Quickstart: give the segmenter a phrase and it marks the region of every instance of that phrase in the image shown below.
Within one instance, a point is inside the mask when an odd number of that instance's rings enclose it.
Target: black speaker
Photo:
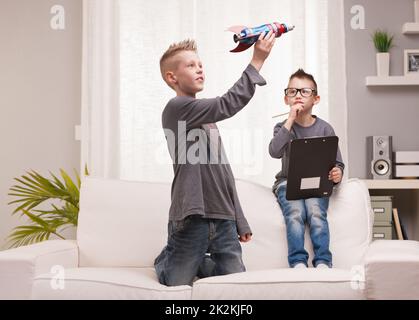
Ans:
[[[368,164],[369,168],[368,172],[373,179],[392,179],[392,136],[368,136],[367,139],[367,144]]]

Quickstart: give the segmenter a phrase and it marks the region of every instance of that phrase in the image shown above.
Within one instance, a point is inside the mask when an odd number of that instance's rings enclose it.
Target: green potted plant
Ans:
[[[394,36],[389,34],[387,31],[376,30],[372,35],[372,39],[377,52],[376,56],[377,72],[377,76],[388,77],[389,75],[390,57],[389,50],[394,46],[393,43]]]
[[[59,238],[64,239],[62,232],[69,227],[76,227],[78,222],[79,202],[79,194],[81,182],[80,177],[76,171],[76,181],[73,181],[70,177],[64,170],[60,169],[62,181],[50,172],[52,179],[47,178],[32,170],[23,175],[19,178],[14,178],[18,183],[10,188],[9,195],[18,198],[8,203],[9,205],[18,204],[18,207],[14,210],[12,214],[20,212],[21,216],[25,216],[29,218],[30,224],[15,227],[8,238],[11,247],[17,247],[47,240],[53,235]],[[84,174],[88,175],[87,167]]]

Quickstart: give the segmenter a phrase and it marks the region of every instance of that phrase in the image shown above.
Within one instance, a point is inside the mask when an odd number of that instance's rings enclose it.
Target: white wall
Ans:
[[[376,52],[370,35],[377,29],[385,30],[394,35],[395,47],[390,50],[390,76],[403,76],[403,54],[405,49],[419,49],[419,35],[402,35],[402,27],[405,22],[415,22],[413,0],[344,0],[345,20],[345,33],[347,84],[347,98],[348,148],[350,172],[350,177],[367,178],[369,174],[367,159],[366,137],[376,135],[389,135],[393,137],[393,151],[419,151],[418,121],[419,117],[419,86],[402,87],[398,86],[374,87],[365,87],[365,77],[376,75]],[[373,195],[394,195],[393,205],[397,207],[410,239],[419,240],[419,190],[374,190]],[[350,13],[353,6],[361,6],[365,11],[365,29],[353,29],[350,24],[354,14]]]
[[[394,35],[395,47],[390,50],[390,76],[403,75],[403,53],[405,49],[419,49],[419,35],[402,35],[402,27],[405,22],[414,22],[414,0],[345,0],[345,29],[346,51],[347,85],[349,161],[351,177],[368,178],[366,137],[376,135],[393,135],[393,151],[419,151],[418,125],[419,111],[419,86],[399,87],[395,86],[379,87],[366,87],[365,82],[365,77],[376,75],[376,52],[370,35],[377,29],[386,30]],[[351,24],[352,15],[350,10],[354,5],[362,6],[365,11],[365,29],[352,29]]]
[[[82,29],[82,0],[0,0],[0,143],[2,150],[0,160],[0,248],[5,249],[5,239],[14,226],[25,224],[25,219],[10,215],[14,207],[6,205],[12,198],[6,194],[14,183],[13,178],[20,176],[31,169],[47,175],[49,170],[58,174],[60,167],[70,173],[75,169],[79,170],[80,156],[80,142],[75,140],[74,126],[80,123],[81,59]],[[53,30],[49,24],[54,15],[49,12],[54,5],[62,5],[65,10],[65,30]],[[74,238],[74,230],[67,234]]]

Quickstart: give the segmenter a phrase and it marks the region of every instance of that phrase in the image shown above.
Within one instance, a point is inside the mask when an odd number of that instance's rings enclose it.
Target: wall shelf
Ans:
[[[412,76],[408,75],[410,76],[392,76],[386,77],[370,76],[366,77],[366,85],[369,86],[404,86],[419,85],[419,76]]]
[[[419,179],[396,179],[380,180],[365,179],[361,180],[365,183],[368,189],[419,189]]]
[[[415,22],[416,23],[406,23],[403,25],[402,32],[404,34],[419,34],[419,23]]]

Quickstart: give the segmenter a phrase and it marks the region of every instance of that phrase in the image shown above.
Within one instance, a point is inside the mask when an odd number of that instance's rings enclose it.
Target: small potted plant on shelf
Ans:
[[[377,76],[389,76],[389,72],[390,58],[389,50],[394,46],[393,43],[394,36],[385,31],[376,30],[372,36],[373,41],[375,47],[377,51],[376,57],[377,69]]]

